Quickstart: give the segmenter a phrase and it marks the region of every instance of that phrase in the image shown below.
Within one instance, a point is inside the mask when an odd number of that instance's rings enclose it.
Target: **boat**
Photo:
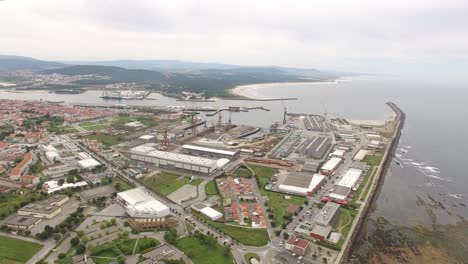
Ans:
[[[84,92],[84,90],[80,89],[62,89],[58,90],[53,91],[58,94],[79,94]]]
[[[50,100],[46,101],[47,103],[56,104],[60,104],[66,102],[64,101],[51,101]]]

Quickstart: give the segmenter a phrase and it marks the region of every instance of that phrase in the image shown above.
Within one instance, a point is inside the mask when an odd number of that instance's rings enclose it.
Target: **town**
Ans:
[[[9,263],[192,263],[196,264],[213,263],[340,263],[347,253],[364,211],[369,207],[369,200],[376,188],[401,118],[395,105],[389,104],[396,113],[394,119],[378,122],[355,121],[311,113],[284,113],[269,129],[237,124],[223,118],[223,112],[239,111],[239,107],[231,107],[207,114],[192,110],[168,107],[151,108],[86,106],[44,101],[0,100],[0,227],[1,247],[0,260],[5,259]],[[215,117],[216,122],[207,120],[208,116]]]

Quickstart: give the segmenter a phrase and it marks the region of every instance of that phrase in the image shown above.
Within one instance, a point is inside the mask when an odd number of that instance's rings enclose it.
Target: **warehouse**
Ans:
[[[313,174],[300,173],[294,172],[296,173],[290,173],[286,178],[279,186],[279,190],[283,192],[295,194],[297,195],[308,196],[312,195],[320,186],[325,178],[324,175],[317,174],[311,175]]]
[[[340,206],[339,204],[332,202],[327,202],[322,209],[318,214],[315,219],[315,224],[322,226],[332,226],[336,220],[337,218]]]
[[[230,160],[234,160],[238,158],[239,156],[240,151],[236,150],[228,150],[213,148],[206,147],[194,145],[183,145],[182,148],[184,153],[190,154],[192,155],[208,157],[215,158],[226,158]]]
[[[130,155],[131,159],[139,161],[146,162],[150,163],[162,168],[186,170],[187,171],[205,174],[210,174],[223,168],[230,160],[223,158],[217,160],[213,159],[205,158],[182,154],[168,152],[155,150],[151,147],[141,146],[132,149]]]
[[[206,216],[210,218],[213,221],[215,221],[223,217],[223,215],[221,213],[214,209],[210,207],[206,207],[202,209],[201,208],[200,213],[201,213]]]
[[[321,174],[328,176],[334,173],[338,167],[342,164],[343,160],[343,159],[335,157],[334,157],[330,159],[320,168]]]
[[[309,158],[317,159],[321,159],[327,152],[330,149],[331,145],[331,139],[328,137],[315,136],[315,137],[308,139],[299,147],[297,151],[299,154],[307,156]]]

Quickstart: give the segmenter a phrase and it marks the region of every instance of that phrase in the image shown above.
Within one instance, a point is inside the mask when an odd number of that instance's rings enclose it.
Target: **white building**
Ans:
[[[87,158],[89,159],[85,159],[78,161],[78,164],[81,169],[90,170],[102,164],[98,162],[98,161],[92,158]]]
[[[213,221],[215,221],[223,217],[223,214],[214,209],[210,207],[206,207],[202,209],[201,208],[200,213],[201,213],[206,216],[210,218]]]
[[[342,162],[343,160],[342,158],[334,157],[330,159],[321,167],[321,173],[324,175],[328,175],[326,176],[333,174]]]
[[[59,185],[59,181],[55,180],[51,180],[43,183],[42,188],[50,194],[66,189],[73,188],[82,187],[87,186],[87,183],[84,181],[77,182],[73,183],[67,183],[65,182],[61,185]]]
[[[172,169],[179,169],[194,172],[206,174],[210,174],[214,172],[223,168],[230,161],[224,158],[218,159],[211,159],[176,153],[155,150],[155,148],[147,146],[138,146],[131,150],[130,158],[134,160],[150,163],[158,167]]]
[[[61,157],[60,156],[57,152],[52,151],[48,151],[44,153],[46,154],[45,155],[48,161],[49,160],[51,162],[60,161]]]
[[[357,154],[354,156],[353,160],[357,161],[361,161],[366,157],[369,152],[369,150],[368,150],[363,149],[359,150]]]
[[[357,183],[362,174],[363,171],[358,169],[352,168],[351,167],[345,174],[336,184],[333,192],[330,193],[330,197],[337,200],[345,200],[351,191],[352,190],[356,190]]]
[[[315,174],[313,175],[301,173],[292,173],[287,176],[283,183],[279,185],[279,190],[283,192],[306,196],[312,195],[315,191],[321,184],[325,178],[325,176],[320,174]]]
[[[127,213],[132,217],[139,217],[144,218],[153,217],[162,218],[167,217],[170,213],[169,207],[165,205],[146,192],[145,192],[143,188],[134,188],[117,194],[118,200],[122,203],[125,208]]]

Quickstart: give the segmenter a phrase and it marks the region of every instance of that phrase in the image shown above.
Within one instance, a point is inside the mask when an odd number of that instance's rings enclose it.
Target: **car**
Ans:
[[[325,196],[323,197],[322,197],[320,201],[323,203],[324,203],[328,202],[332,200],[330,197],[326,196]]]
[[[338,204],[343,205],[349,204],[348,203],[348,201],[344,200],[339,200],[335,202]]]

